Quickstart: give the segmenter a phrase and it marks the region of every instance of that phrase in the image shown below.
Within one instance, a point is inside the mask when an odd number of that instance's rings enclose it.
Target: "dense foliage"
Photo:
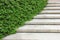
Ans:
[[[30,20],[36,15],[40,12],[41,12],[44,7],[46,6],[47,2],[47,0],[0,0],[0,39],[8,35],[16,33],[16,29],[22,26],[22,24],[23,26],[25,22]]]

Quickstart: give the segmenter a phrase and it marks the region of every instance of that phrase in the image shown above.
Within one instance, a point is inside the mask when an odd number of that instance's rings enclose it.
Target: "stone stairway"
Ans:
[[[17,31],[17,33],[13,35],[11,35],[3,39],[4,40],[51,40],[49,39],[54,40],[60,40],[60,0],[48,0],[48,4],[47,5],[42,12],[33,18],[33,20],[26,22],[24,26],[19,28]]]

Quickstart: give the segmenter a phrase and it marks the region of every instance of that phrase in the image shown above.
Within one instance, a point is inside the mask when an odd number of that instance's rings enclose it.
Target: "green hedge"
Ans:
[[[47,0],[0,0],[0,39],[1,39],[6,36],[12,34],[16,33],[16,29],[17,29],[22,26],[23,26],[25,22],[30,20],[36,15],[43,10],[43,9],[46,5],[47,4]]]

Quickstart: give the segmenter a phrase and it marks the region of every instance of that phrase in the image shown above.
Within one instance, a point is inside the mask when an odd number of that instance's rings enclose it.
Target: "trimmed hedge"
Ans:
[[[46,5],[47,4],[47,0],[0,0],[0,39],[2,39],[2,38],[11,34],[12,34],[16,33],[16,29],[17,29],[22,26],[23,26],[25,22],[30,20],[36,15],[43,10],[43,9]]]

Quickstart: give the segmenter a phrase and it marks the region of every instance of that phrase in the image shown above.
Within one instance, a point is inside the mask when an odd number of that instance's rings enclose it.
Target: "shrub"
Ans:
[[[47,4],[47,0],[0,0],[0,39],[1,39],[6,36],[12,34],[16,33],[16,29],[24,25],[25,22],[30,20],[36,15],[43,10],[43,9],[46,5]]]

